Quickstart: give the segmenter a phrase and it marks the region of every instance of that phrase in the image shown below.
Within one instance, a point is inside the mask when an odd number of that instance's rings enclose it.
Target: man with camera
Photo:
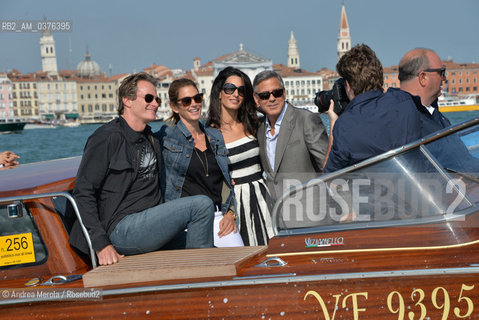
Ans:
[[[300,182],[305,182],[317,176],[322,170],[328,146],[328,139],[323,123],[318,115],[306,110],[297,108],[286,102],[286,94],[283,81],[280,75],[273,71],[268,70],[260,73],[256,76],[253,82],[255,103],[266,116],[258,128],[257,135],[260,151],[261,162],[266,175],[266,181],[272,197],[276,199],[283,193],[283,189]]]
[[[383,70],[382,65],[372,49],[363,43],[354,47],[341,57],[336,67],[339,74],[344,80],[345,85],[344,92],[351,101],[344,109],[336,110],[340,115],[336,122],[332,116],[332,144],[328,159],[324,168],[324,172],[332,172],[356,163],[418,139],[422,137],[421,122],[416,106],[409,94],[401,90],[383,92]],[[334,108],[329,108],[330,119]],[[334,101],[337,106],[340,101]]]

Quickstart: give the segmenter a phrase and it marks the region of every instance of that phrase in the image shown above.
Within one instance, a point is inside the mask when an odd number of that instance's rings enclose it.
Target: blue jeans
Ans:
[[[187,227],[186,239],[186,248],[200,248],[213,247],[213,232],[214,208],[212,200],[208,196],[199,195],[197,196],[187,197],[174,200],[161,204],[143,211],[131,214],[123,218],[116,226],[110,236],[110,240],[118,253],[128,255],[144,253],[158,250],[164,248],[181,248],[181,237]],[[178,240],[178,245],[170,243],[171,240]]]

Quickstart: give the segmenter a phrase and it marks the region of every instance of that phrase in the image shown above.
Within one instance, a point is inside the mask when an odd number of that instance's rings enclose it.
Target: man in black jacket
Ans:
[[[188,197],[164,203],[161,196],[159,176],[161,161],[161,154],[158,142],[153,136],[150,128],[147,124],[155,119],[157,110],[161,101],[156,92],[155,79],[146,73],[139,73],[126,77],[121,84],[118,93],[119,99],[118,118],[100,127],[88,139],[77,175],[73,195],[77,203],[84,224],[89,234],[100,265],[114,264],[124,255],[136,254],[158,250],[166,246],[170,247],[181,246],[182,241],[175,241],[188,229],[186,236],[186,248],[213,247],[213,203],[207,196]],[[84,253],[88,253],[88,247],[78,220],[73,227],[70,237],[70,243]]]

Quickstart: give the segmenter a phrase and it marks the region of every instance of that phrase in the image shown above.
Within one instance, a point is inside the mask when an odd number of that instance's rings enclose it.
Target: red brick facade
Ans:
[[[462,94],[479,93],[479,63],[456,63],[452,61],[443,61],[443,63],[446,68],[446,73],[447,83],[444,88],[449,94]],[[398,66],[393,66],[384,68],[384,85],[385,89],[392,87],[399,87],[398,70]]]

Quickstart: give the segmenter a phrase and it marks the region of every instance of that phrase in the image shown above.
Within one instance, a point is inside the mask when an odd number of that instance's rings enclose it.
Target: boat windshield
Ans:
[[[422,140],[375,157],[348,168],[316,178],[303,185],[292,188],[277,202],[273,216],[273,222],[276,234],[283,235],[311,232],[322,232],[362,228],[370,228],[397,225],[412,225],[448,219],[458,219],[473,211],[473,207],[479,200],[479,118],[430,136]]]

